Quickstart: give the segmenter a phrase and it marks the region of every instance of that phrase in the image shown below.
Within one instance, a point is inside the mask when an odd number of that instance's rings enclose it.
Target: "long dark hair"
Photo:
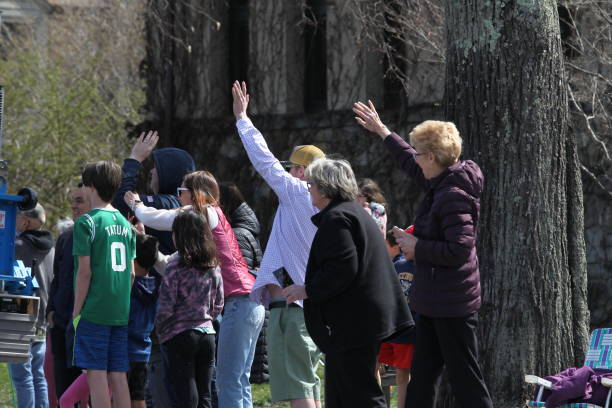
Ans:
[[[173,222],[172,230],[176,248],[181,258],[180,264],[189,267],[206,270],[217,266],[216,248],[209,225],[205,218],[201,213],[191,210],[179,211]]]
[[[220,202],[219,204],[226,216],[226,217],[230,218],[232,213],[242,204],[245,200],[239,189],[235,183],[231,182],[222,182],[219,184],[220,194]]]

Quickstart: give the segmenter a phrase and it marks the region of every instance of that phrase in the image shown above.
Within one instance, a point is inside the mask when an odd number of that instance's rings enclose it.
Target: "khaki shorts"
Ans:
[[[299,307],[271,308],[267,330],[267,343],[270,378],[271,397],[274,402],[296,399],[309,399],[320,400],[320,379],[317,375],[316,371],[321,353],[310,337],[305,326],[303,309]]]

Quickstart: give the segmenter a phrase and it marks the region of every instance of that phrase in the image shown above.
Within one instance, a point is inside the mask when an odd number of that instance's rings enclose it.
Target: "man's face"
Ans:
[[[159,178],[158,173],[156,167],[153,167],[150,172],[150,188],[153,192],[154,194],[158,194],[159,192]]]
[[[300,165],[301,166],[291,167],[289,170],[289,172],[292,176],[297,178],[301,180],[304,180],[305,167]]]
[[[33,218],[30,218],[20,213],[16,214],[16,232],[20,233],[29,230],[37,230],[41,228],[43,224],[38,220]]]
[[[82,215],[88,212],[90,208],[89,200],[83,187],[81,187],[73,190],[70,195],[70,205],[72,212],[73,220],[78,219]]]

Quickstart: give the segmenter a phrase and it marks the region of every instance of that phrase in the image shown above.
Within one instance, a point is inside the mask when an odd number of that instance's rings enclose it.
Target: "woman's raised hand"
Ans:
[[[233,104],[233,112],[237,120],[243,119],[247,117],[246,113],[248,105],[250,98],[247,92],[246,83],[243,81],[241,84],[239,81],[235,81],[232,86]]]
[[[370,131],[377,134],[383,139],[391,133],[388,129],[382,122],[371,100],[368,100],[368,106],[361,102],[354,103],[353,112],[357,115],[355,119],[361,126]]]

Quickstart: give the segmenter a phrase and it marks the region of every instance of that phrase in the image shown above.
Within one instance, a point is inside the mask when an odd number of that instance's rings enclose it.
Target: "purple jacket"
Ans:
[[[553,383],[552,390],[545,390],[541,399],[546,402],[546,408],[555,408],[566,403],[588,403],[604,407],[609,389],[600,384],[603,377],[612,377],[612,371],[599,369],[594,370],[587,366],[579,368],[570,368],[552,376],[543,377]]]
[[[431,317],[462,317],[472,314],[480,308],[481,302],[480,278],[476,246],[476,233],[480,207],[480,198],[483,187],[483,176],[477,164],[471,161],[461,161],[449,167],[434,179],[427,180],[415,160],[416,151],[397,134],[393,133],[384,139],[384,144],[399,162],[401,166],[417,183],[427,193],[418,210],[414,224],[414,235],[419,239],[415,249],[415,260],[417,269],[412,286],[410,303],[411,309],[420,314]]]
[[[212,328],[212,322],[223,308],[224,301],[221,274],[219,268],[204,270],[184,267],[179,264],[180,256],[176,252],[170,258],[161,284],[158,305],[158,310],[156,318],[156,330],[160,343],[164,343],[176,335],[186,330],[205,327]]]

